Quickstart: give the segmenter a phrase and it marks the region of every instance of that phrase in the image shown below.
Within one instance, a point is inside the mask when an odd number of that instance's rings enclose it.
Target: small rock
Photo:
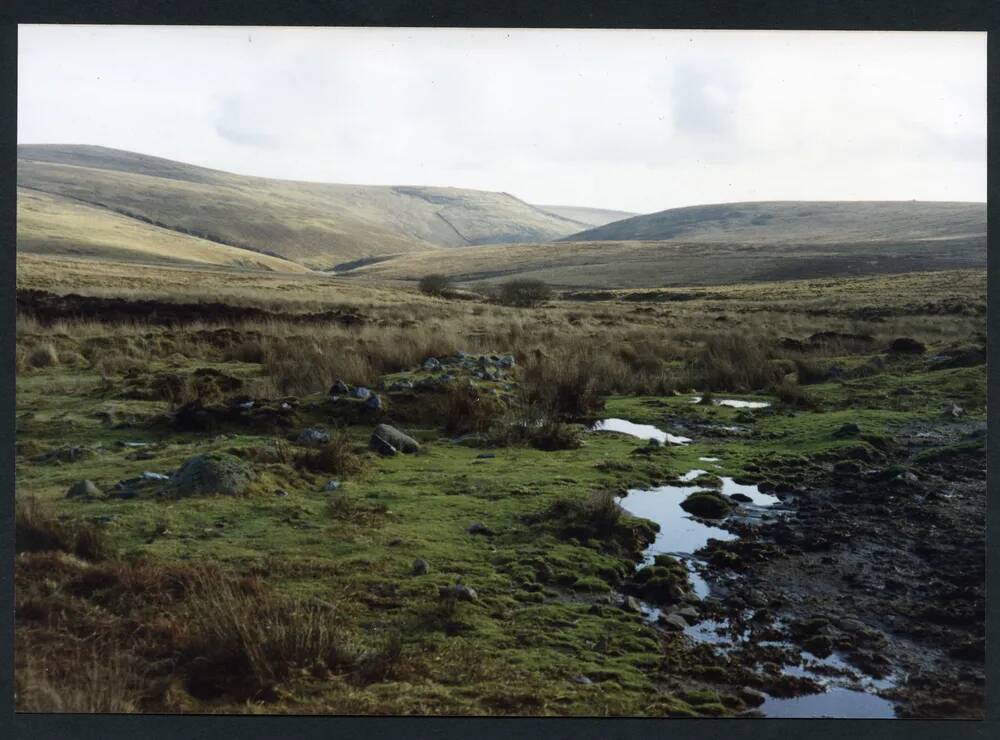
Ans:
[[[413,390],[414,386],[413,382],[407,379],[402,379],[394,382],[390,388],[391,391],[400,391]]]
[[[381,410],[383,407],[383,402],[380,396],[377,394],[372,393],[367,398],[365,402],[365,407],[370,410]]]
[[[660,617],[658,623],[670,631],[683,631],[688,627],[688,623],[683,617],[676,613],[672,613]]]
[[[626,596],[621,603],[621,608],[627,611],[637,613],[642,613],[642,608],[641,604],[637,598],[633,596]]]
[[[386,456],[393,456],[397,454],[397,449],[391,444],[376,434],[373,433],[369,441],[369,448],[381,455]]]
[[[329,480],[322,490],[325,492],[330,492],[335,491],[339,489],[341,485],[341,481],[334,479]]]
[[[346,395],[350,393],[351,387],[342,380],[338,379],[330,388],[329,395]]]
[[[589,685],[593,683],[591,679],[586,676],[582,675],[578,675],[571,678],[571,681],[577,684],[585,685]]]
[[[460,584],[456,584],[448,586],[439,587],[439,598],[453,598],[462,601],[468,601],[473,602],[477,600],[478,596],[476,592],[473,588]]]
[[[353,395],[357,398],[364,400],[367,400],[372,394],[368,388],[359,386],[353,390]]]
[[[466,529],[467,533],[472,534],[491,535],[494,533],[491,529],[481,522],[475,522]]]
[[[279,488],[274,491],[275,496],[280,497],[286,497],[288,496],[288,492],[283,489]]]
[[[416,453],[420,451],[420,445],[416,440],[398,429],[392,426],[385,424],[379,424],[373,432],[370,442],[370,448],[377,451],[383,444],[388,444],[396,450],[408,454]]]
[[[327,444],[330,440],[329,434],[323,427],[311,427],[303,430],[296,439],[299,444],[314,445]]]
[[[964,414],[964,410],[956,404],[952,403],[945,405],[942,412],[944,416],[948,416],[954,418],[959,418]]]
[[[83,497],[88,498],[100,496],[102,492],[91,480],[82,480],[73,484],[68,490],[66,494],[66,498],[72,498]]]
[[[148,471],[142,473],[141,478],[145,480],[151,480],[164,481],[169,480],[170,476],[164,474]]]
[[[413,575],[419,576],[420,575],[426,575],[429,571],[429,564],[426,560],[418,558],[419,559],[414,560],[411,571]]]
[[[496,455],[492,453],[482,453],[478,455],[477,454],[477,459],[491,459],[496,458]]]
[[[496,363],[498,367],[502,368],[507,369],[511,368],[515,366],[515,359],[513,355],[504,355],[500,356]]]
[[[433,357],[429,357],[424,361],[423,366],[423,370],[430,372],[436,372],[442,370],[442,364],[438,359]]]
[[[698,612],[693,606],[688,606],[677,610],[674,613],[686,620],[690,624],[694,624],[701,620]]]
[[[748,687],[741,687],[738,691],[738,696],[747,706],[756,707],[762,705],[766,700],[766,695],[758,690]]]

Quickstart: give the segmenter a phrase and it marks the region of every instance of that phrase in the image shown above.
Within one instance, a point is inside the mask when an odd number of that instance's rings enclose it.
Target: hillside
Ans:
[[[622,241],[627,240],[748,243],[753,244],[787,244],[799,242],[818,242],[837,243],[984,236],[986,231],[986,208],[984,203],[900,201],[854,201],[848,202],[776,201],[718,204],[672,209],[650,214],[636,216],[564,237],[563,241]]]
[[[589,227],[596,227],[638,215],[633,212],[573,206],[551,205],[536,205],[535,207],[554,215],[575,221]]]
[[[478,244],[547,241],[577,231],[583,224],[541,210],[505,193],[417,186],[375,186],[295,182],[237,175],[139,154],[93,146],[25,145],[18,147],[18,183],[22,193],[33,191],[66,198],[188,235],[283,258],[315,269],[328,269],[337,265],[386,255]],[[42,243],[30,230],[20,229],[19,240],[38,246]],[[66,233],[67,240],[77,238],[77,233]]]
[[[114,262],[141,262],[151,264],[210,265],[292,273],[309,271],[301,265],[280,258],[213,242],[146,223],[108,210],[58,196],[19,188],[17,200],[17,246],[20,253],[86,258]]]

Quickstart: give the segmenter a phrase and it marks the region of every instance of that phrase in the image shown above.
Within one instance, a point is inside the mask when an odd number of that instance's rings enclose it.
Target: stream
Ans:
[[[739,538],[736,534],[688,514],[680,505],[689,494],[707,487],[693,483],[706,470],[694,469],[680,477],[679,482],[686,485],[669,485],[646,489],[631,489],[617,501],[630,514],[656,522],[660,529],[654,540],[646,548],[642,565],[650,563],[658,555],[667,555],[677,558],[685,565],[696,596],[702,600],[716,596],[716,589],[705,576],[705,563],[694,554],[712,539],[730,541]],[[758,710],[768,717],[803,718],[894,718],[893,703],[873,693],[894,686],[893,678],[878,680],[862,675],[850,667],[836,652],[822,659],[803,651],[801,664],[783,664],[780,671],[785,675],[809,678],[823,687],[823,692],[790,698],[767,697]],[[732,478],[722,477],[721,493],[728,498],[739,493],[737,507],[730,516],[753,522],[769,512],[776,516],[783,511],[778,498],[761,492],[753,485],[738,484]],[[688,627],[684,632],[693,640],[710,643],[726,653],[735,650],[744,638],[727,621],[705,620]],[[643,439],[656,439],[685,445],[692,440],[675,437],[652,426],[635,424],[619,419],[609,419],[594,426],[593,431],[617,431]],[[654,625],[663,613],[658,607],[642,602],[643,617]],[[796,650],[790,642],[759,643]],[[719,458],[699,458],[705,462],[716,462]]]

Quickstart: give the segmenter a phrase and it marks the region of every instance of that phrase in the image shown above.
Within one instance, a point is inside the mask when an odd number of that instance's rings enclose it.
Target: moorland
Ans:
[[[88,149],[54,157],[26,150],[19,199],[16,462],[16,690],[20,711],[507,714],[979,717],[983,711],[985,616],[985,239],[981,204],[923,209],[924,217],[850,215],[852,227],[784,228],[780,207],[732,225],[706,224],[702,242],[690,232],[588,242],[573,234],[628,224],[562,224],[552,207],[508,203],[488,220],[448,199],[445,218],[486,231],[497,244],[432,243],[424,214],[366,233],[363,220],[286,215],[282,206],[319,208],[312,185],[193,180],[188,165],[115,155],[116,169]],[[497,285],[542,275],[547,288],[514,305]],[[622,257],[573,266],[589,247]],[[443,272],[447,289],[420,290],[419,279]],[[822,269],[804,268],[803,245],[823,256]],[[545,270],[522,270],[510,252]],[[646,249],[663,256],[629,263]]]

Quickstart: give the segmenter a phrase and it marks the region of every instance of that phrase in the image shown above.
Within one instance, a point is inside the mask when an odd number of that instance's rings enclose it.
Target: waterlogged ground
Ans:
[[[412,670],[358,682],[341,676],[301,676],[265,696],[195,695],[185,681],[145,705],[151,711],[226,711],[432,713],[834,716],[980,716],[983,680],[984,365],[938,369],[923,357],[889,358],[881,372],[863,378],[811,385],[816,410],[791,408],[770,397],[742,396],[698,404],[693,396],[607,398],[601,424],[580,425],[585,442],[577,449],[546,451],[526,446],[492,447],[473,436],[448,435],[422,411],[437,403],[434,389],[382,390],[383,410],[367,411],[361,399],[320,395],[285,400],[259,399],[245,415],[229,414],[212,430],[181,430],[162,401],[138,398],[86,368],[40,368],[18,379],[17,489],[51,504],[65,521],[88,521],[102,526],[124,559],[187,564],[214,561],[236,574],[255,573],[283,592],[336,605],[338,618],[366,635],[397,634]],[[261,452],[306,427],[343,425],[362,449],[379,421],[392,423],[420,441],[420,454],[386,457],[365,453],[366,470],[348,477],[312,473]],[[249,495],[177,498],[158,496],[159,476],[171,476],[189,456],[224,451],[252,462],[257,478]],[[587,500],[596,491],[613,491],[628,514],[610,533],[564,522],[559,502]],[[697,519],[679,505],[697,490],[717,491],[732,507],[720,520]],[[17,615],[20,645],[39,651],[61,634],[22,608]],[[155,371],[189,372],[198,366],[245,381],[260,372],[254,363],[165,365]],[[442,615],[438,590],[460,581],[478,595]],[[67,499],[67,488],[81,479],[95,482],[102,495]],[[513,369],[502,380],[475,382],[502,395],[518,381]],[[100,603],[100,584],[65,598]],[[408,376],[419,384],[426,371],[387,378],[387,387]],[[648,587],[657,578],[671,580],[676,589]],[[427,561],[427,573],[413,574],[416,559]],[[641,582],[639,573],[652,568],[661,574]],[[955,403],[961,413],[941,413]]]

